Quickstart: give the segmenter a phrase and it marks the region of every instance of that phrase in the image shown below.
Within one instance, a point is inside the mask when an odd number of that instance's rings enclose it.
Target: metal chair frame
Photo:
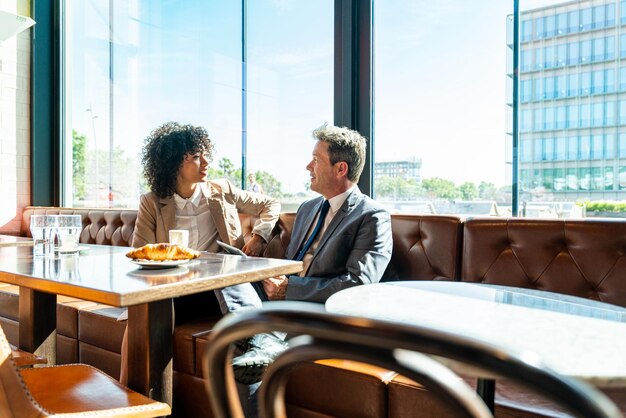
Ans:
[[[260,390],[259,400],[261,417],[285,417],[284,394],[289,373],[298,363],[330,358],[338,358],[362,362],[393,370],[423,385],[446,402],[456,414],[466,417],[492,417],[491,412],[474,391],[449,369],[429,357],[434,356],[450,359],[484,371],[487,375],[505,377],[541,394],[565,407],[575,416],[590,418],[622,417],[620,411],[606,396],[583,382],[560,375],[543,365],[537,356],[529,352],[516,353],[463,336],[441,330],[324,312],[323,305],[295,302],[266,303],[266,308],[227,316],[218,323],[213,331],[211,343],[204,354],[203,368],[215,415],[219,418],[243,416],[232,374],[232,343],[247,336],[272,331],[282,331],[299,336],[289,341],[290,348],[269,367]],[[406,362],[402,350],[425,354]]]

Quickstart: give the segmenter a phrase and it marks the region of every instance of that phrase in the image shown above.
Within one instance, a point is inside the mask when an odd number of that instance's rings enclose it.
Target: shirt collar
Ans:
[[[348,197],[356,187],[356,184],[354,184],[346,191],[330,199],[329,200],[330,207],[332,211],[332,213],[336,213],[341,207]]]
[[[200,202],[200,198],[204,195],[202,188],[198,184],[191,197],[186,199],[182,197],[176,193],[174,193],[174,197],[178,210],[183,210],[186,205],[189,201],[194,207],[198,207]]]

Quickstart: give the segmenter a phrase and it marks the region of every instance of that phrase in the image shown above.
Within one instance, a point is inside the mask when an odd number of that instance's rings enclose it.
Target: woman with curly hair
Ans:
[[[133,247],[162,242],[168,242],[170,229],[189,230],[189,247],[200,251],[219,252],[218,240],[239,248],[248,255],[260,256],[280,213],[280,204],[274,199],[262,194],[241,190],[225,179],[207,180],[208,168],[213,152],[213,146],[204,128],[168,122],[152,132],[145,141],[142,158],[144,173],[151,191],[141,196],[132,243]],[[262,290],[256,290],[251,283],[214,290],[223,314],[243,309],[263,307],[260,296]],[[237,346],[244,353],[253,354],[253,358],[262,365],[268,365],[287,345],[282,339],[272,334],[259,334]],[[252,232],[252,238],[244,243],[238,212],[258,216]],[[246,367],[236,368],[235,375],[241,383],[252,384]],[[125,361],[123,357],[122,366],[122,376],[126,378]]]
[[[144,174],[151,191],[141,197],[132,245],[138,247],[149,243],[168,242],[169,229],[189,229],[189,246],[194,249],[215,252],[221,251],[216,241],[220,240],[240,248],[248,255],[259,256],[280,214],[280,204],[270,197],[237,189],[226,179],[207,180],[208,168],[214,148],[204,128],[168,122],[152,132],[145,141],[142,159]],[[252,238],[244,244],[238,212],[246,213],[260,218],[254,226]]]

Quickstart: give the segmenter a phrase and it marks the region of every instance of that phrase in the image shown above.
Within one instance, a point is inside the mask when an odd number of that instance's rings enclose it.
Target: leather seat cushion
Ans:
[[[288,381],[285,395],[287,404],[310,411],[315,411],[323,416],[375,418],[387,416],[387,382],[395,376],[395,372],[369,365],[345,360],[323,360],[313,363],[304,363],[296,366],[292,372]]]
[[[34,399],[45,409],[53,413],[75,413],[87,411],[104,410],[142,405],[147,408],[153,401],[120,385],[114,380],[90,366],[80,365],[64,365],[66,366],[47,367],[32,369],[22,369],[22,376]]]
[[[100,347],[111,352],[120,353],[122,340],[126,327],[126,321],[118,321],[117,319],[125,310],[125,308],[119,308],[101,304],[94,304],[96,305],[86,307],[78,311],[78,337],[80,341],[95,346]]]
[[[200,377],[202,374],[202,358],[206,345],[208,333],[212,330],[215,324],[221,317],[222,315],[211,318],[192,321],[175,326],[173,348],[174,358],[174,370],[196,376]],[[196,341],[199,337],[202,341]]]

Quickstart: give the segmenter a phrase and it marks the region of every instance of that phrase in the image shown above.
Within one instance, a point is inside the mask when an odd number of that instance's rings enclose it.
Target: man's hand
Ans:
[[[267,279],[262,282],[264,290],[270,300],[284,300],[285,298],[288,282],[288,278],[283,275]]]
[[[243,246],[242,250],[246,255],[253,256],[259,256],[262,252],[265,245],[263,238],[258,235],[253,235],[251,239]]]

